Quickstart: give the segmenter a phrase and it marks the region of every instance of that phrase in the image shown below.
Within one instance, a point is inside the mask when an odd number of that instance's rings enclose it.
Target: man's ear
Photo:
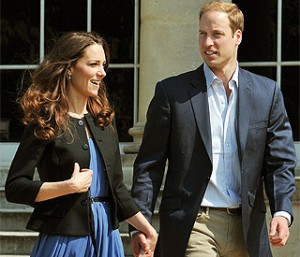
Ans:
[[[235,33],[236,43],[238,45],[240,45],[242,41],[242,32],[239,28]]]

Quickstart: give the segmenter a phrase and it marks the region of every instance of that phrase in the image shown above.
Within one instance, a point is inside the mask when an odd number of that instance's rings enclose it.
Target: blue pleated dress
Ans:
[[[124,250],[120,235],[118,230],[113,230],[109,213],[109,203],[103,202],[92,202],[92,211],[94,219],[94,225],[96,244],[96,252],[93,245],[91,236],[85,236],[81,237],[75,236],[70,236],[48,235],[40,233],[30,256],[33,257],[124,257]],[[89,138],[89,142],[91,159],[90,160],[90,169],[94,171],[93,176],[92,184],[90,188],[90,196],[92,197],[107,196],[109,191],[109,187],[107,179],[104,173],[103,165],[100,154],[94,144],[93,139]]]

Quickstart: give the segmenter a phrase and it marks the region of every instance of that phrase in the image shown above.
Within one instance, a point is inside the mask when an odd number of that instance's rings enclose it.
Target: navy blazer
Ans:
[[[160,232],[155,255],[163,257],[184,257],[187,244],[208,183],[212,172],[212,148],[207,89],[202,65],[196,70],[163,80],[157,83],[155,94],[149,106],[142,144],[134,165],[132,196],[146,217],[151,220],[158,195],[165,175],[165,181],[160,210]],[[274,81],[240,69],[238,75],[239,83],[238,90],[237,131],[238,147],[241,167],[242,199],[242,216],[244,236],[247,247],[251,257],[264,257],[271,256],[268,234],[265,217],[266,210],[263,187],[269,199],[271,213],[282,210],[292,214],[292,197],[295,190],[294,179],[294,170],[296,163],[296,157],[290,124],[285,109],[282,95],[278,86]],[[167,171],[164,175],[166,162],[168,163]]]
[[[6,182],[5,189],[7,200],[11,202],[30,205],[35,207],[26,228],[48,234],[82,236],[90,234],[90,224],[89,215],[90,207],[88,203],[88,193],[78,193],[55,198],[45,201],[36,203],[35,199],[43,182],[62,181],[70,178],[74,169],[74,163],[78,162],[81,168],[89,168],[90,156],[88,141],[85,129],[86,124],[89,128],[92,136],[102,156],[104,164],[104,172],[106,172],[110,187],[112,201],[111,202],[111,212],[110,214],[114,230],[118,227],[118,222],[126,219],[136,214],[139,210],[133,201],[126,187],[123,183],[123,176],[118,142],[117,133],[115,127],[111,125],[103,128],[95,124],[92,115],[88,114],[82,119],[69,118],[76,131],[73,140],[69,138],[58,138],[54,141],[48,142],[36,139],[33,133],[33,128],[29,126],[25,128],[24,134],[11,165]],[[35,167],[39,174],[40,180],[34,180]]]

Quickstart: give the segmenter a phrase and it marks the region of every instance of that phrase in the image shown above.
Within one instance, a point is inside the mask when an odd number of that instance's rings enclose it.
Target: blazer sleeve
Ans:
[[[154,210],[155,204],[162,182],[164,174],[167,156],[170,128],[170,106],[167,94],[162,82],[158,82],[156,88],[154,96],[150,103],[147,113],[147,120],[144,131],[143,140],[137,157],[134,164],[134,170],[132,188],[132,196],[146,218],[151,222],[152,215]]]
[[[39,160],[40,159],[47,144],[45,141],[38,140],[34,135],[33,129],[31,126],[27,126],[21,139],[20,144],[12,161],[8,174],[6,181],[5,188],[5,192],[7,201],[17,203],[29,205],[33,206],[35,202],[35,199],[43,182],[37,180],[33,180],[35,169]]]
[[[284,105],[284,101],[279,87],[276,84],[275,88],[272,107],[269,117],[269,124],[267,134],[267,141],[265,155],[265,189],[269,200],[271,212],[273,214],[278,211],[284,211],[289,212],[292,216],[292,198],[295,191],[295,184],[294,171],[296,164],[296,157],[292,133],[291,127],[288,118]]]

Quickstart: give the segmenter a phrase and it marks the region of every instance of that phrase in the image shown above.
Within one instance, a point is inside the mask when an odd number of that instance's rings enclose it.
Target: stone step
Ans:
[[[7,202],[5,195],[4,187],[0,187],[0,207],[3,209],[28,209],[28,205],[18,204]]]
[[[38,233],[34,232],[14,232],[0,231],[0,247],[1,251],[0,253],[0,257],[8,256],[12,257],[23,256],[21,257],[29,256],[38,235]],[[129,236],[128,233],[120,233],[124,247],[125,255],[129,257],[129,256],[133,256],[131,254],[131,241]]]
[[[26,225],[28,221],[33,209],[31,208],[26,208],[20,209],[14,208],[16,209],[2,209],[1,207],[0,212],[0,231],[27,231],[26,229]]]
[[[18,254],[19,255],[13,254],[14,255],[8,254],[10,255],[5,254],[5,255],[0,254],[0,257],[30,257],[30,255],[20,255]]]
[[[0,244],[1,254],[9,254],[13,255],[14,254],[25,255],[30,254],[32,248],[37,237],[38,233],[34,232],[4,231],[0,231]]]
[[[8,170],[10,168],[1,166],[0,169],[0,187],[4,187],[6,181]]]

